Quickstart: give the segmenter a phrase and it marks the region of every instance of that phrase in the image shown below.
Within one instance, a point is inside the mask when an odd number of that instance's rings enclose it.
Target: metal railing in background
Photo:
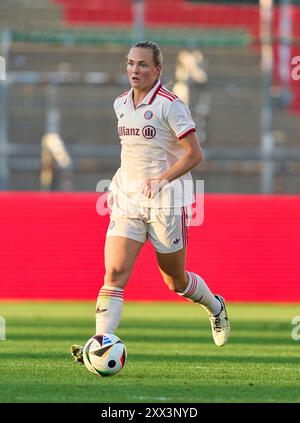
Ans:
[[[9,64],[8,61],[9,51],[11,44],[11,34],[9,30],[4,30],[0,33],[1,35],[0,42],[1,62],[5,64],[5,73],[0,80],[0,190],[6,189],[8,184],[9,174],[9,166],[8,147],[9,143],[8,136],[8,85],[7,76]]]
[[[7,128],[7,113],[5,119],[1,116],[2,125],[1,160],[6,165],[1,167],[1,185],[3,190],[9,186],[9,163],[11,157],[15,163],[18,157],[22,159],[22,163],[35,163],[34,168],[40,167],[41,174],[40,181],[42,190],[53,190],[54,175],[57,170],[60,175],[62,183],[56,184],[56,189],[67,190],[73,190],[72,177],[73,165],[77,158],[91,158],[95,159],[118,158],[120,151],[118,146],[110,144],[105,144],[89,146],[79,145],[66,146],[60,135],[60,114],[57,104],[57,98],[59,94],[59,87],[64,84],[76,86],[78,83],[99,86],[111,83],[122,87],[125,81],[124,75],[120,74],[113,76],[103,72],[35,72],[15,71],[9,72],[6,82],[7,86],[16,84],[41,85],[46,86],[46,102],[45,133],[40,146],[35,144],[9,143],[7,138],[2,135],[7,133],[2,130]],[[273,165],[277,162],[300,159],[300,148],[273,145],[267,156],[264,150],[258,146],[211,146],[204,143],[203,150],[206,162],[217,161],[220,165],[214,165],[214,170],[230,171],[237,168],[237,161],[245,163],[244,169],[251,167],[264,174],[267,159]],[[190,78],[185,85],[185,92],[189,95],[190,90],[194,90],[196,85],[191,85]],[[261,192],[271,192],[271,187],[267,188],[262,183]],[[205,111],[209,114],[209,100],[204,106]],[[272,184],[272,175],[269,174],[269,184]],[[197,107],[204,108],[197,102],[195,112]],[[36,159],[40,154],[41,162]],[[8,108],[2,107],[7,112]],[[206,140],[204,135],[201,140]],[[223,162],[227,160],[227,166]],[[243,169],[242,163],[239,169]]]
[[[67,176],[64,183],[56,185],[58,189],[74,188],[71,175],[79,166],[78,161],[83,158],[105,161],[109,158],[117,160],[120,152],[119,146],[111,144],[110,138],[97,145],[68,144],[60,130],[61,109],[58,105],[61,89],[67,86],[104,87],[109,85],[121,88],[126,85],[126,76],[120,72],[115,74],[89,71],[76,72],[72,70],[47,72],[39,71],[13,70],[8,61],[12,43],[18,45],[21,52],[25,51],[27,46],[37,46],[41,49],[50,45],[58,50],[58,46],[63,46],[69,52],[77,46],[84,48],[104,46],[108,55],[119,46],[129,45],[138,33],[143,33],[145,37],[154,39],[166,49],[177,46],[179,54],[186,51],[214,48],[224,48],[230,53],[233,47],[244,48],[248,54],[253,38],[247,31],[230,30],[222,29],[216,34],[212,28],[187,29],[183,32],[172,29],[146,28],[142,21],[142,1],[136,1],[135,25],[131,28],[114,28],[109,31],[100,28],[68,29],[64,26],[53,31],[51,25],[43,30],[37,27],[33,30],[28,29],[25,25],[11,31],[2,31],[1,54],[7,61],[7,79],[0,82],[0,189],[8,189],[10,177],[9,173],[11,168],[33,168],[41,172],[41,189],[54,189],[55,173]],[[175,90],[180,88],[187,101],[193,96],[192,112],[197,121],[205,159],[204,168],[213,172],[254,171],[260,174],[260,192],[273,192],[276,167],[287,167],[300,159],[300,147],[276,143],[279,138],[284,139],[284,134],[274,130],[274,96],[272,92],[272,60],[270,47],[273,42],[270,31],[270,23],[273,0],[260,0],[261,10],[261,33],[262,49],[260,74],[254,77],[261,78],[262,101],[254,105],[257,98],[252,97],[252,86],[246,86],[250,95],[245,102],[254,101],[252,106],[245,109],[245,121],[249,112],[261,107],[261,145],[237,145],[237,143],[218,145],[211,143],[212,133],[207,133],[207,121],[209,131],[222,106],[217,103],[226,92],[234,99],[240,89],[240,99],[244,101],[246,94],[239,85],[246,79],[243,66],[236,68],[230,62],[226,66],[231,68],[232,81],[236,75],[238,82],[231,82],[225,79],[226,86],[221,86],[224,82],[216,71],[217,63],[206,75],[208,82],[215,77],[214,98],[215,104],[211,104],[212,96],[209,88],[205,90],[207,80],[200,82],[192,76],[192,72],[182,81],[175,76]],[[44,121],[43,141],[41,146],[35,142],[23,144],[19,139],[9,139],[9,91],[18,86],[35,88],[43,86],[46,105]],[[287,10],[290,0],[281,0],[282,14],[281,38],[282,45],[281,56],[281,70],[286,86],[286,69],[291,41]],[[54,145],[69,158],[69,164],[64,168],[56,158]],[[283,111],[288,105],[288,91],[283,89],[283,97],[279,100]],[[224,116],[222,115],[220,128],[214,128],[213,136],[220,136],[224,123]],[[35,2],[30,1],[31,8],[35,6]],[[222,63],[224,74],[227,68]],[[259,42],[254,48],[260,48]],[[212,109],[217,105],[217,112]],[[239,104],[235,105],[236,111]]]

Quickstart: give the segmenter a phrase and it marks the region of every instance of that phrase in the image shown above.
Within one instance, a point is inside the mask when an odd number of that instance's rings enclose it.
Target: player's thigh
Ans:
[[[178,209],[160,210],[156,215],[156,219],[149,228],[149,239],[152,243],[156,251],[158,265],[166,283],[168,283],[168,279],[184,280],[185,276],[186,251],[187,239],[187,221],[185,218],[185,208],[176,208]]]
[[[179,207],[175,208],[156,209],[152,219],[148,226],[148,238],[157,253],[170,254],[182,250],[187,245],[188,239],[188,222],[186,216],[186,212],[184,207]],[[180,257],[182,254],[178,253]]]
[[[157,261],[159,269],[164,279],[167,283],[175,279],[185,279],[186,251],[186,245],[182,249],[175,252],[169,253],[161,253],[156,251]]]
[[[112,283],[116,282],[121,283],[125,285],[130,275],[133,268],[135,262],[144,243],[126,237],[120,236],[107,236],[105,244],[105,266],[106,274],[105,276],[106,282],[108,281]]]

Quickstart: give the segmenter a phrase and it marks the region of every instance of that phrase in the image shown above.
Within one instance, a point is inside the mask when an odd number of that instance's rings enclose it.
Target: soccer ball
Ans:
[[[124,367],[127,356],[127,351],[125,345],[118,336],[112,334],[102,333],[103,334],[96,335],[90,338],[85,345],[83,349],[83,360],[86,367],[93,374],[104,377],[111,376],[119,372]]]

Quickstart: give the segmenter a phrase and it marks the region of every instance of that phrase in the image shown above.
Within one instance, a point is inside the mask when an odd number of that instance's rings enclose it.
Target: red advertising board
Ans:
[[[0,193],[0,298],[29,299],[95,299],[102,284],[105,270],[103,251],[109,216],[98,216],[96,209],[98,194],[90,193],[15,193]],[[300,301],[300,196],[207,194],[204,203],[204,224],[190,227],[187,260],[187,269],[202,276],[214,293],[220,293],[229,301],[246,301],[295,302]],[[150,300],[183,301],[165,285],[158,271],[153,246],[147,241],[138,259],[125,292],[125,300]]]

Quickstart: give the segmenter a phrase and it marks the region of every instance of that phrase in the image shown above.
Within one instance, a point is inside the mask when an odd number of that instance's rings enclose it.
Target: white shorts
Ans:
[[[131,204],[129,210],[123,210],[119,205],[116,195],[110,193],[109,207],[111,208],[110,222],[106,236],[120,236],[132,239],[144,243],[149,239],[157,252],[162,253],[172,253],[180,250],[188,243],[188,226],[191,215],[191,206],[168,208],[146,208]]]

